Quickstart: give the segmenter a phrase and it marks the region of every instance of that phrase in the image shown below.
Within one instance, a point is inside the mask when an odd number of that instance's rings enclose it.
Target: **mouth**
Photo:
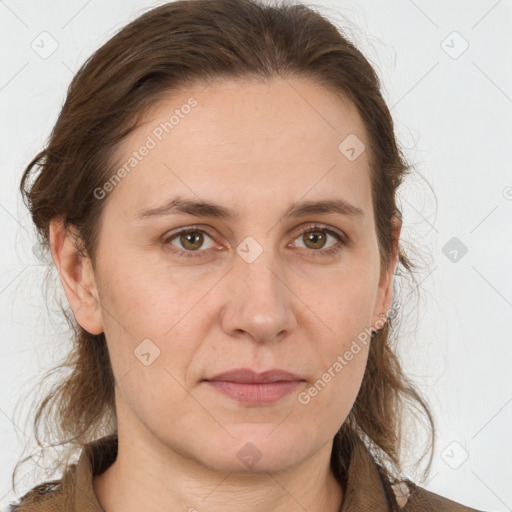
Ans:
[[[255,405],[261,405],[273,403],[283,398],[291,393],[303,384],[305,380],[294,374],[283,370],[275,369],[259,373],[249,369],[241,368],[219,374],[209,379],[203,381],[212,388],[233,399],[243,403]]]

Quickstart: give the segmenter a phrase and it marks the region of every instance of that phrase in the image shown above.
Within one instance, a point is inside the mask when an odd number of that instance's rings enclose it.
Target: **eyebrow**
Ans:
[[[235,212],[221,205],[200,200],[191,200],[177,197],[171,200],[162,206],[151,209],[146,209],[139,212],[136,217],[139,219],[144,219],[174,214],[189,215],[204,217],[216,218],[235,221],[239,219],[239,215]],[[364,214],[363,210],[343,199],[325,199],[327,200],[307,201],[303,201],[292,204],[285,212],[282,218],[296,218],[314,214],[324,214],[335,213],[356,218],[363,218]]]

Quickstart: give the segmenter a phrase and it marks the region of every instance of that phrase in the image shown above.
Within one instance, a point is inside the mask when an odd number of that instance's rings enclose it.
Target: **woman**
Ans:
[[[269,7],[251,0],[185,0],[159,6],[128,25],[96,52],[75,76],[48,144],[26,168],[21,187],[37,229],[50,251],[74,317],[76,334],[69,362],[72,372],[39,408],[35,427],[50,410],[58,410],[58,438],[71,449],[82,448],[77,465],[67,456],[62,478],[44,483],[25,494],[11,510],[130,511],[385,511],[469,511],[474,510],[424,490],[403,476],[400,461],[402,411],[407,402],[422,408],[435,435],[430,409],[406,378],[390,346],[398,304],[393,298],[394,276],[414,268],[400,247],[401,216],[396,204],[396,192],[409,169],[395,141],[392,120],[379,89],[378,77],[361,53],[327,20],[303,5]]]

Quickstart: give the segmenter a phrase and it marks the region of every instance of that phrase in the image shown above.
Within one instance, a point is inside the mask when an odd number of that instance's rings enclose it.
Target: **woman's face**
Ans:
[[[98,201],[106,200],[100,229],[94,278],[100,305],[96,317],[105,333],[116,380],[116,398],[119,434],[127,432],[167,451],[222,471],[277,471],[293,467],[322,450],[330,452],[332,439],[350,412],[363,378],[369,345],[369,328],[379,326],[379,314],[390,308],[393,265],[381,272],[372,203],[367,134],[354,106],[305,79],[291,78],[262,83],[221,80],[184,89],[159,103],[116,152],[118,168],[126,167],[97,193]],[[251,373],[268,372],[262,382],[251,383]]]

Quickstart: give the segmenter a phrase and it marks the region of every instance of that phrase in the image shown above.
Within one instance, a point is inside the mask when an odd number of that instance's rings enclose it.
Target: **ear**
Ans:
[[[66,229],[62,219],[51,219],[49,230],[50,248],[53,260],[57,269],[67,298],[78,324],[88,332],[95,335],[102,333],[104,329],[95,278],[90,258],[86,256],[81,255],[76,246],[76,233],[70,228]]]
[[[399,253],[398,244],[402,225],[402,221],[400,217],[393,217],[392,223],[393,227],[392,232],[393,236],[392,255],[388,267],[382,270],[380,279],[376,305],[374,311],[372,325],[374,330],[379,330],[386,322],[392,306],[393,292],[393,282],[395,269],[399,258]]]

